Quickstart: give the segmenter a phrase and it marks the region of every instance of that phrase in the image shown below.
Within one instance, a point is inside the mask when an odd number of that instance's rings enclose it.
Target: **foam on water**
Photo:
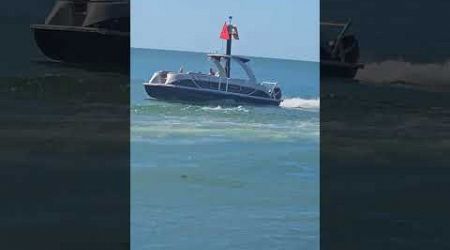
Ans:
[[[269,141],[297,141],[299,140],[316,141],[318,137],[318,124],[311,121],[306,121],[290,122],[286,124],[261,124],[255,123],[241,124],[226,122],[218,122],[218,121],[196,125],[193,120],[188,123],[178,124],[170,123],[152,124],[151,126],[138,124],[132,125],[132,135],[133,141],[152,141],[154,144],[158,139],[167,140],[167,143],[179,143],[188,137],[192,137],[189,143],[196,143],[200,144],[211,141],[235,141],[233,142],[253,140],[254,141],[258,140]],[[171,137],[171,141],[166,139]]]
[[[288,98],[283,100],[280,104],[281,107],[286,108],[301,109],[305,109],[318,110],[320,107],[320,100],[319,98],[311,99],[305,99],[297,97],[293,97],[295,98]]]
[[[364,69],[359,70],[355,78],[356,79],[362,81],[376,83],[401,83],[414,85],[418,85],[426,87],[450,87],[450,60],[444,63],[413,63],[401,60],[386,60],[386,61],[370,63],[365,65]]]
[[[211,107],[207,106],[201,108],[201,110],[206,111],[220,111],[229,112],[227,111],[236,112],[243,112],[247,113],[250,111],[242,106],[232,107],[223,107],[219,105],[215,107]]]

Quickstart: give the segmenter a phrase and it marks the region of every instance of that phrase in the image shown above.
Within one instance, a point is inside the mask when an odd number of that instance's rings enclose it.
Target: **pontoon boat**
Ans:
[[[277,83],[273,82],[264,82],[258,83],[253,73],[248,64],[249,59],[243,57],[218,54],[211,54],[207,56],[215,65],[217,69],[217,74],[207,74],[190,72],[184,73],[180,72],[160,71],[154,73],[149,82],[144,84],[147,94],[156,99],[173,100],[192,102],[201,102],[238,104],[243,103],[273,105],[280,105],[282,95],[281,90]],[[235,61],[243,68],[249,79],[245,79],[227,78],[226,71],[222,64],[226,61],[231,59]]]
[[[238,56],[231,56],[231,38],[238,39],[237,28],[231,24],[231,16],[229,23],[224,25],[220,38],[227,40],[227,47],[226,54],[209,54],[208,57],[213,63],[217,71],[210,70],[209,74],[189,72],[185,73],[180,70],[179,72],[161,71],[154,73],[149,82],[144,83],[145,89],[149,96],[158,99],[180,101],[192,103],[205,102],[223,104],[240,104],[242,103],[264,105],[279,105],[281,101],[282,95],[279,85],[275,82],[258,82],[248,63],[250,59]],[[230,78],[231,66],[231,61],[233,61],[242,67],[247,76],[247,79]]]

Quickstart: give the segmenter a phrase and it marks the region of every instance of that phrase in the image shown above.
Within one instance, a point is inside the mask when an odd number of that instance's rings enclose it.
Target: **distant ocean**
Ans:
[[[319,70],[318,63],[264,58],[253,58],[251,63],[258,80],[278,80],[286,97],[281,107],[261,107],[241,105],[236,107],[202,106],[172,103],[150,99],[145,92],[142,83],[148,80],[155,71],[163,69],[177,71],[182,65],[185,71],[198,71],[207,72],[210,67],[205,54],[201,53],[140,49],[131,49],[131,249],[319,249]]]

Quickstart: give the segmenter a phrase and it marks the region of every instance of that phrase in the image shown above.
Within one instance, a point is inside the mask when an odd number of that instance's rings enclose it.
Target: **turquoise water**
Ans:
[[[240,106],[236,107],[204,106],[171,103],[149,99],[142,85],[156,71],[161,69],[176,70],[183,64],[185,71],[208,71],[209,66],[204,54],[198,53],[132,49],[131,118],[131,231],[132,249],[319,249],[319,103],[318,99],[319,85],[319,69],[316,63],[274,59],[253,58],[252,66],[259,80],[279,80],[286,98],[281,107]]]

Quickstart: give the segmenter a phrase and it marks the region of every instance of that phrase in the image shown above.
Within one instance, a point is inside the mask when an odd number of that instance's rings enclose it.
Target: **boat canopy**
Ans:
[[[341,27],[344,27],[347,23],[330,22],[329,22],[320,22],[320,25],[325,26]]]
[[[250,59],[238,56],[222,54],[208,54],[208,56],[213,62],[217,68],[221,77],[225,77],[226,75],[225,70],[221,63],[220,62],[222,58],[231,59],[235,60],[244,70],[248,77],[251,82],[256,83],[257,81],[255,76],[253,72],[247,63],[248,61],[249,63]]]
[[[351,18],[346,21],[348,22],[320,22],[320,25],[326,27],[328,27],[328,29],[339,29],[337,37],[339,38],[344,35],[349,28],[352,22]],[[321,28],[321,36],[323,32],[322,32],[323,30]]]

